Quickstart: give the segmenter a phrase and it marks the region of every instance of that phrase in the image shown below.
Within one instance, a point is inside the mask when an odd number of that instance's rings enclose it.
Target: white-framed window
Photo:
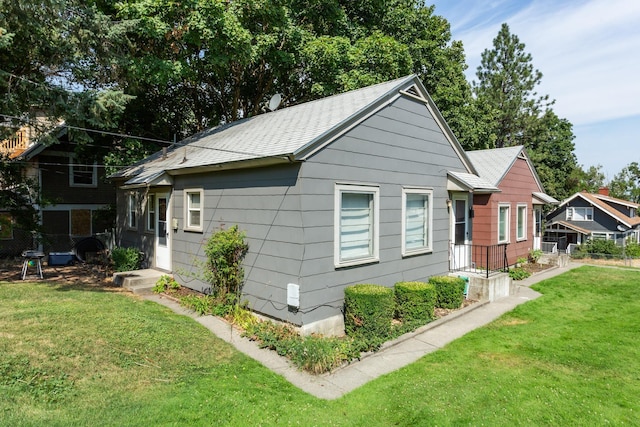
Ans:
[[[567,207],[566,212],[566,219],[576,221],[593,221],[593,207]]]
[[[510,205],[501,204],[498,208],[498,243],[508,243],[510,238],[509,234],[510,224]]]
[[[127,226],[130,228],[137,228],[137,223],[138,225],[137,219],[138,215],[137,202],[137,193],[129,193],[127,196]]]
[[[74,159],[70,159],[69,170],[69,183],[70,187],[97,187],[97,166],[95,162],[92,164],[77,164]]]
[[[432,204],[433,192],[431,189],[411,188],[403,188],[402,193],[402,255],[404,256],[430,252],[432,248]]]
[[[187,189],[184,191],[185,197],[185,230],[192,231],[196,231],[200,232],[203,231],[203,223],[202,225],[203,218],[204,196],[203,189]]]
[[[155,231],[156,215],[156,199],[155,194],[147,194],[147,214],[146,229],[149,231]]]
[[[527,236],[526,230],[527,222],[527,205],[517,205],[516,229],[516,239],[519,241],[526,240]]]
[[[336,184],[335,190],[334,235],[334,262],[336,267],[342,267],[379,261],[379,187],[370,185],[360,185]]]

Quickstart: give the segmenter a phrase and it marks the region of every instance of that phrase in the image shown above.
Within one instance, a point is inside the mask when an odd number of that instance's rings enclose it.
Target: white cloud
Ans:
[[[535,0],[525,4],[504,0],[484,4],[473,1],[457,2],[455,7],[437,1],[436,12],[444,15],[452,24],[453,38],[463,40],[469,66],[468,77],[474,79],[482,50],[489,49],[503,22],[507,22],[512,32],[526,45],[525,50],[532,54],[534,66],[544,74],[539,92],[557,100],[555,110],[561,117],[565,117],[576,125],[636,115],[640,115],[640,84],[636,83],[640,72],[640,2],[632,0],[589,1],[579,0],[560,2],[549,0]]]

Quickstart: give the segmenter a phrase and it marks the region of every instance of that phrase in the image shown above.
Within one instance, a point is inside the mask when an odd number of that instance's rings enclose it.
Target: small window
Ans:
[[[402,255],[412,255],[431,251],[432,247],[432,191],[423,189],[403,189],[402,198],[403,213],[402,214]]]
[[[189,189],[185,191],[185,217],[186,219],[185,230],[194,231],[202,231],[203,229],[202,221],[203,215],[203,207],[204,197],[202,189]]]
[[[148,194],[147,199],[147,231],[154,231],[155,229],[156,216],[155,205],[155,194]]]
[[[128,198],[127,205],[128,210],[127,211],[127,226],[130,228],[137,228],[137,196],[135,193],[131,193],[126,197]]]
[[[13,220],[11,214],[7,212],[2,212],[4,213],[0,213],[0,239],[4,240],[8,240],[13,239]]]
[[[498,224],[498,243],[509,243],[509,233],[510,223],[509,219],[510,213],[510,205],[499,205]]]
[[[71,158],[70,167],[70,174],[69,178],[71,187],[97,187],[97,167],[95,162],[92,164],[76,164],[74,160]]]
[[[335,200],[334,235],[334,262],[336,267],[341,267],[379,261],[379,188],[372,186],[350,185],[336,185]]]
[[[517,236],[516,237],[518,241],[525,240],[527,239],[526,232],[527,205],[517,205],[517,217],[516,232]]]

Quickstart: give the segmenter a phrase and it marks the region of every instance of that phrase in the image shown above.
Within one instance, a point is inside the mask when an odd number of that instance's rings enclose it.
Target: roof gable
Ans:
[[[156,153],[140,162],[111,176],[113,178],[136,178],[137,184],[148,183],[144,176],[157,176],[158,171],[164,171],[170,174],[190,173],[224,167],[229,168],[245,167],[280,162],[303,161],[364,120],[402,96],[407,96],[424,103],[456,153],[469,172],[475,171],[464,151],[442,117],[417,76],[409,76],[387,82],[259,115],[204,131],[175,144],[164,152]]]
[[[466,153],[480,176],[492,184],[493,186],[498,187],[518,159],[521,158],[525,160],[540,191],[544,192],[542,184],[523,146],[515,146],[491,149],[470,151]]]
[[[622,213],[608,204],[604,201],[602,195],[591,194],[583,191],[584,192],[579,192],[562,201],[558,208],[566,207],[573,200],[580,198],[586,201],[594,207],[628,227],[634,227],[640,224],[640,217],[630,217]],[[620,199],[609,198],[619,202]]]

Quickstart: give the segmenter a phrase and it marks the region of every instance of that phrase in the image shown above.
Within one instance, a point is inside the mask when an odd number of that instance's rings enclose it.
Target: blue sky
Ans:
[[[607,181],[633,161],[640,162],[640,1],[635,0],[431,0],[436,7],[435,14],[445,17],[450,22],[453,39],[463,41],[468,66],[467,77],[469,81],[476,79],[476,71],[482,51],[491,47],[503,21],[507,23],[511,31],[526,45],[525,51],[531,54],[533,66],[544,74],[537,93],[546,94],[557,101],[553,107],[556,113],[573,124],[575,152],[579,163],[586,168],[593,165],[602,165]]]

